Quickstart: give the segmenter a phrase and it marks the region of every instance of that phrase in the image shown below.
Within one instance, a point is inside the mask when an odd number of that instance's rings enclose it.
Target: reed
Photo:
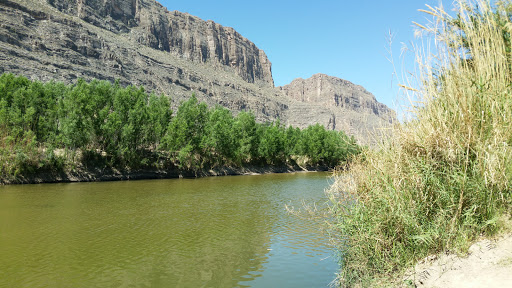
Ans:
[[[442,9],[429,7],[423,11],[433,16],[433,21],[425,25],[418,25],[421,32],[435,40],[436,55],[431,56],[420,46],[417,53],[418,72],[408,84],[402,86],[409,102],[410,118],[403,123],[396,124],[393,129],[393,137],[379,149],[367,150],[354,161],[348,171],[339,173],[329,192],[331,200],[331,228],[340,252],[340,265],[339,283],[343,286],[372,286],[388,283],[425,256],[445,251],[464,252],[478,235],[491,235],[500,229],[501,217],[511,213],[512,147],[512,80],[510,34],[512,30],[511,16],[512,6],[511,1],[501,1],[492,6],[486,1],[461,0],[456,3],[458,17],[453,18]]]

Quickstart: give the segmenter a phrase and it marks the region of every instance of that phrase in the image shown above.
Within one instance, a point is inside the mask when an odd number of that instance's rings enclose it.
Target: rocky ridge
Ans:
[[[77,17],[93,25],[118,34],[128,34],[129,38],[139,43],[154,49],[168,52],[175,56],[181,57],[190,61],[202,63],[211,62],[233,68],[234,72],[247,82],[273,86],[273,81],[271,71],[271,64],[264,52],[257,48],[255,44],[247,40],[232,28],[222,26],[210,20],[204,21],[197,17],[177,11],[170,12],[160,4],[152,0],[127,0],[91,1],[77,0],[73,1],[63,0],[48,0],[49,4],[65,14]]]
[[[246,110],[252,110],[259,121],[271,121],[279,118],[286,124],[302,127],[319,122],[330,129],[343,130],[365,142],[368,138],[367,131],[388,123],[395,118],[393,111],[376,101],[375,97],[361,87],[344,80],[324,75],[318,74],[307,80],[298,79],[286,86],[274,88],[270,62],[265,53],[233,29],[177,11],[169,11],[157,2],[152,0],[0,0],[0,72],[10,72],[43,81],[54,80],[70,83],[79,78],[118,81],[123,85],[143,85],[147,90],[172,96],[173,106],[195,93],[200,100],[212,105],[221,105],[235,112]]]
[[[328,129],[345,131],[359,139],[364,139],[368,142],[373,142],[372,135],[384,134],[387,132],[380,130],[376,132],[376,129],[383,128],[394,122],[397,116],[394,111],[376,100],[375,96],[362,87],[345,80],[323,74],[316,74],[307,79],[298,78],[294,80],[289,84],[278,88],[286,97],[292,99],[301,103],[303,105],[294,105],[289,108],[289,112],[288,118],[291,123],[302,123],[298,126],[304,126],[316,120],[319,123],[325,124]],[[320,113],[316,110],[310,110],[306,108],[314,106],[322,108]]]
[[[393,121],[395,117],[387,106],[377,101],[374,95],[369,92],[361,86],[352,83],[346,80],[322,74],[314,74],[311,78],[305,79],[299,78],[294,80],[289,84],[278,88],[288,97],[301,102],[318,104],[327,108],[332,107],[351,110],[359,113],[374,114],[389,122]]]

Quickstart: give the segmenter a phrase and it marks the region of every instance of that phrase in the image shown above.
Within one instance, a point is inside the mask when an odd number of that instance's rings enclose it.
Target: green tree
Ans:
[[[182,159],[187,159],[186,163],[181,162],[181,166],[195,169],[202,168],[200,159],[202,155],[201,143],[209,116],[208,108],[205,103],[199,103],[199,102],[194,94],[190,99],[182,103],[178,109],[175,117],[173,117],[168,127],[167,132],[162,141],[163,148],[176,155],[183,149],[185,148],[190,157],[179,157]]]
[[[258,149],[259,154],[262,159],[268,164],[280,164],[285,160],[286,156],[284,152],[285,150],[284,144],[285,142],[284,128],[280,125],[280,121],[278,120],[271,124],[266,126],[262,126],[262,133]]]
[[[255,120],[255,116],[251,112],[247,112],[243,111],[238,114],[234,121],[231,132],[234,137],[235,144],[234,157],[235,162],[240,165],[254,161],[258,158],[258,145],[260,141],[260,133],[258,133],[257,124]]]
[[[60,101],[58,109],[59,119],[59,131],[61,136],[61,140],[65,147],[74,151],[78,148],[86,148],[91,142],[91,137],[93,128],[91,116],[94,112],[90,103],[89,84],[82,79],[79,79],[76,85],[67,90],[67,92]]]
[[[232,132],[233,131],[234,119],[232,114],[228,109],[218,106],[209,112],[209,118],[205,130],[205,134],[202,140],[201,146],[205,152],[203,153],[203,157],[208,158],[212,166],[220,165],[224,165],[231,161],[235,158],[235,154],[238,149],[239,142],[235,140],[234,136]]]
[[[285,142],[285,146],[284,144],[285,150],[285,154],[288,155],[293,155],[298,153],[298,148],[301,136],[301,132],[300,128],[295,128],[291,126],[290,126],[286,129]]]
[[[170,108],[170,103],[168,98],[164,95],[156,96],[158,95],[153,94],[149,97],[148,110],[148,119],[147,124],[144,129],[145,135],[144,137],[153,150],[159,146],[161,141],[165,134],[170,121],[171,121],[172,111]]]
[[[149,116],[147,106],[147,99],[148,97],[143,88],[136,89],[133,85],[123,89],[116,89],[113,97],[112,106],[108,115],[102,127],[103,135],[108,135],[105,139],[105,147],[107,152],[123,162],[127,165],[137,165],[137,161],[140,160],[140,150],[146,148],[149,141],[145,138],[144,128],[148,126]]]

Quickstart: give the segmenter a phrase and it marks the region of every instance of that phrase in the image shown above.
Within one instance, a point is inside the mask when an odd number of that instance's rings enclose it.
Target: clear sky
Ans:
[[[427,15],[416,10],[425,8],[425,4],[438,7],[440,1],[432,0],[390,0],[386,1],[370,0],[351,1],[345,0],[319,0],[313,1],[293,0],[261,0],[257,1],[223,0],[187,0],[181,1],[159,0],[170,11],[176,10],[194,15],[206,20],[212,20],[224,26],[232,27],[249,40],[265,51],[272,64],[273,78],[277,87],[290,83],[295,77],[307,78],[317,73],[322,73],[348,80],[364,87],[376,96],[377,100],[394,109],[398,93],[396,77],[393,77],[393,67],[389,59],[389,31],[395,35],[392,42],[395,65],[399,66],[399,54],[403,43],[408,44],[414,40],[414,28],[412,22],[426,23]],[[444,1],[445,6],[452,2]]]

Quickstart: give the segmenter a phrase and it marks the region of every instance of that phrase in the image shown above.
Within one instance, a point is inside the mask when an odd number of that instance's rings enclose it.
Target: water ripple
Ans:
[[[319,223],[288,214],[284,208],[285,204],[300,205],[303,198],[311,203],[325,201],[323,191],[328,183],[324,174],[276,175],[249,176],[193,179],[35,185],[0,187],[0,287],[263,287],[298,287],[325,286],[333,279],[336,266],[325,236],[319,233]]]

